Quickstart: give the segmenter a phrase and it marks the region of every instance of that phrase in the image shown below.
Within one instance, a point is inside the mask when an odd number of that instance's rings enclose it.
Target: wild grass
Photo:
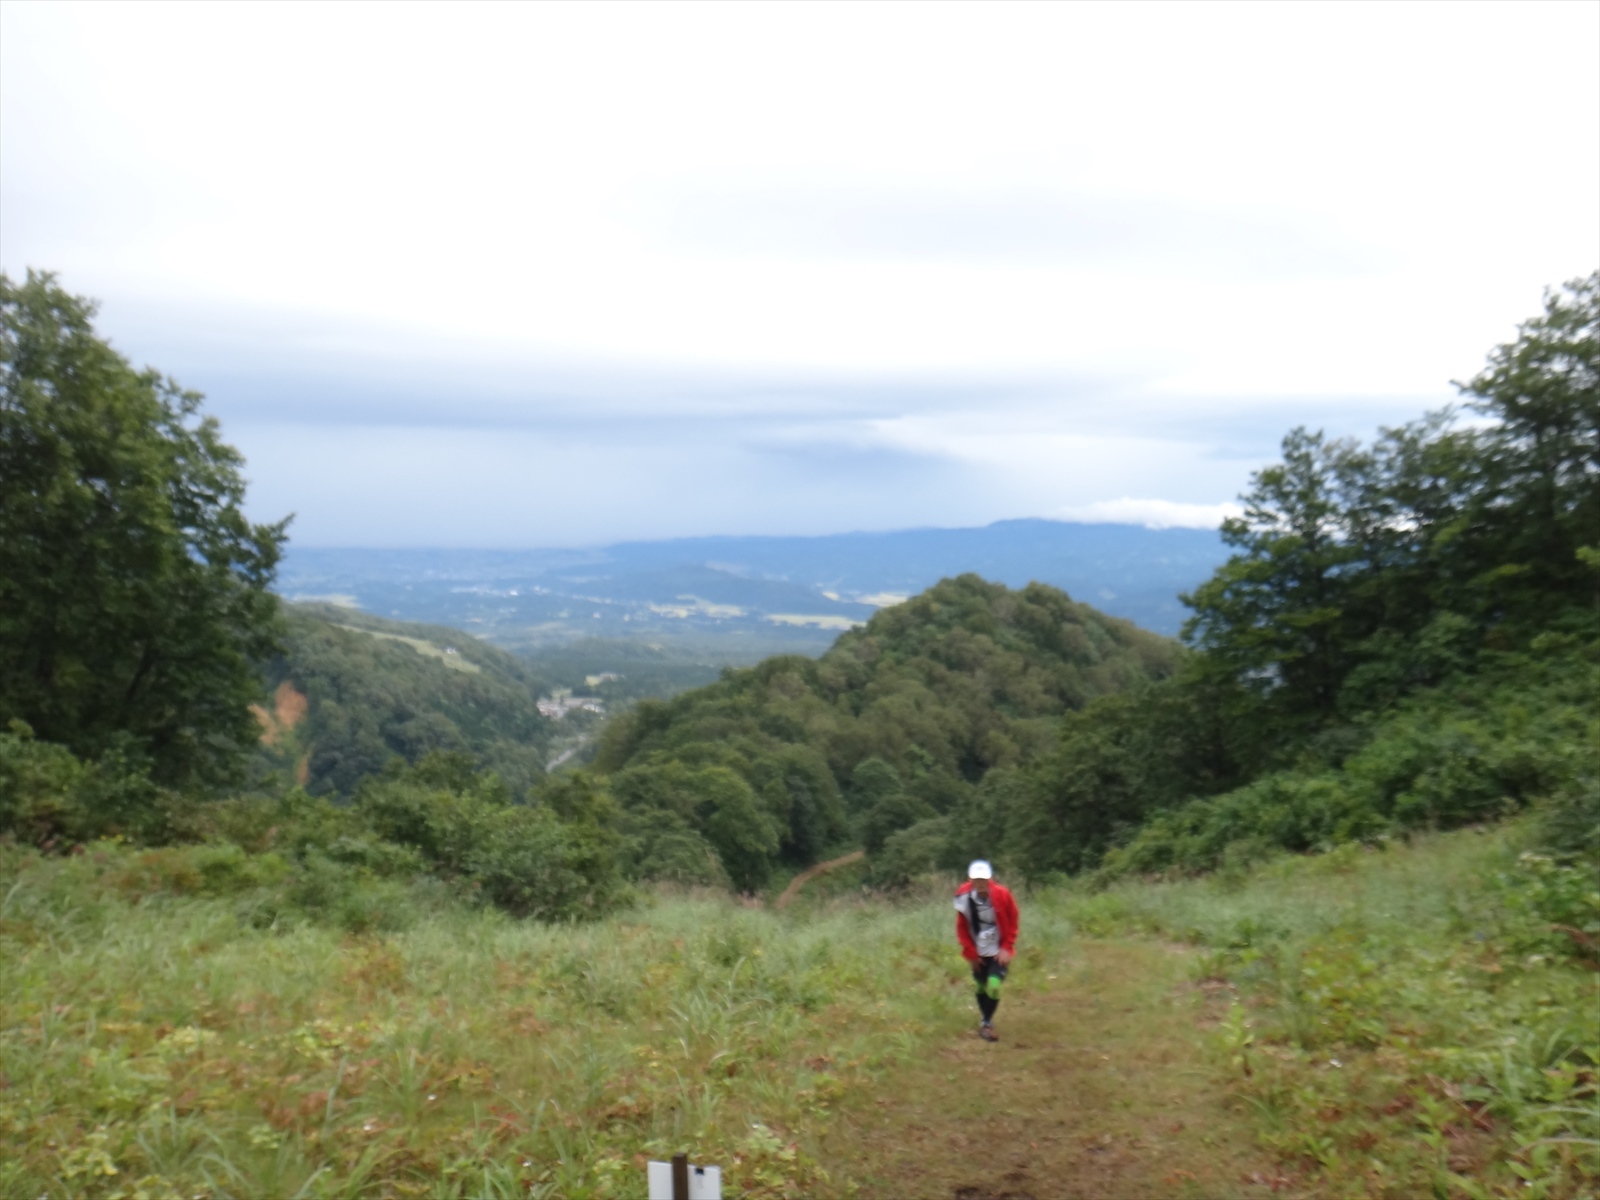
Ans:
[[[196,856],[189,873],[105,843],[65,860],[0,848],[0,1194],[36,1197],[622,1196],[638,1193],[644,1159],[679,1152],[723,1166],[730,1195],[847,1195],[852,1164],[825,1163],[817,1150],[831,1126],[895,1086],[904,1066],[967,1031],[971,1001],[941,884],[891,903],[851,893],[812,899],[780,915],[712,895],[647,896],[635,910],[584,925],[523,922],[428,891],[389,899],[412,908],[409,929],[368,921],[359,934],[275,908],[271,864],[213,870],[205,846],[159,853]],[[1385,851],[1351,848],[1178,883],[1123,883],[1101,894],[1059,887],[1024,895],[1023,959],[1007,988],[1020,997],[1071,952],[1073,938],[1157,939],[1197,946],[1194,985],[1220,998],[1214,1027],[1197,1030],[1223,1094],[1245,1111],[1298,1190],[1318,1195],[1592,1195],[1597,1179],[1600,975],[1582,964],[1525,898],[1546,868],[1523,858],[1519,827],[1430,837]]]
[[[835,1188],[808,1148],[839,1102],[966,1017],[967,991],[941,906],[844,905],[794,921],[714,897],[659,898],[626,916],[583,926],[518,922],[488,910],[442,906],[407,931],[356,936],[311,923],[258,929],[250,894],[214,898],[151,893],[137,854],[105,844],[69,860],[6,852],[0,949],[5,957],[0,1032],[6,1086],[0,1089],[0,1194],[34,1197],[456,1195],[608,1196],[637,1193],[645,1159],[683,1151],[721,1166],[734,1195],[810,1195]],[[1036,929],[1035,953],[1051,933],[1064,942],[1064,920]]]
[[[1318,857],[1285,857],[1256,870],[1164,884],[1129,883],[1097,895],[1056,894],[1040,900],[1062,906],[1081,931],[1106,935],[1140,932],[1202,946],[1197,975],[1199,986],[1233,997],[1230,1014],[1213,1034],[1215,1050],[1237,1096],[1254,1112],[1264,1143],[1315,1183],[1319,1195],[1591,1196],[1600,1177],[1600,972],[1571,953],[1578,945],[1552,925],[1539,903],[1553,887],[1565,887],[1567,906],[1600,918],[1600,885],[1589,868],[1559,865],[1525,850],[1527,825],[1515,825],[1421,838],[1410,846],[1379,850],[1352,844]]]

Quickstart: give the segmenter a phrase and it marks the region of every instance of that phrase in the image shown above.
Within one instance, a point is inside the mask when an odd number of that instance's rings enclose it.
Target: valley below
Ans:
[[[778,653],[820,654],[845,630],[949,576],[971,571],[1018,589],[1033,580],[1065,589],[1077,599],[1170,637],[1186,615],[1176,596],[1201,582],[1226,556],[1215,531],[1019,520],[971,529],[932,529],[810,537],[713,537],[568,550],[394,550],[293,547],[280,570],[278,588],[287,599],[351,606],[384,618],[459,627],[506,649],[543,655],[583,642],[619,642],[682,661],[744,665]]]

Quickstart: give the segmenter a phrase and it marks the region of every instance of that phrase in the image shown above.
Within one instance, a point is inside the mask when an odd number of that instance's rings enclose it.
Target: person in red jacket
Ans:
[[[1011,891],[993,880],[993,870],[989,861],[977,860],[969,865],[969,880],[958,889],[954,903],[957,914],[956,929],[963,955],[971,965],[977,988],[977,1000],[981,1016],[979,1036],[988,1041],[999,1040],[992,1021],[1000,999],[1000,988],[1014,955],[1019,928],[1018,910]]]

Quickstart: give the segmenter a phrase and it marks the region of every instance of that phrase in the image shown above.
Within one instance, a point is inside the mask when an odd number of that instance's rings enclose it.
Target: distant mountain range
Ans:
[[[842,630],[867,619],[876,609],[923,590],[942,578],[970,572],[1015,588],[1036,580],[1064,589],[1075,598],[1161,634],[1176,634],[1186,613],[1176,596],[1203,581],[1227,556],[1217,532],[1023,519],[964,529],[928,529],[806,537],[703,537],[572,550],[342,549],[292,547],[279,573],[279,590],[290,600],[325,600],[389,617],[464,628],[510,649],[545,651],[586,637],[640,641],[726,662],[751,661],[776,652],[821,653]]]

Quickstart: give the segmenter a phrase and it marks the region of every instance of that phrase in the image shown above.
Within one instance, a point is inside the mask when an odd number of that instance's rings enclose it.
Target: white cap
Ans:
[[[993,868],[987,860],[975,860],[969,866],[968,873],[969,879],[993,879]]]

